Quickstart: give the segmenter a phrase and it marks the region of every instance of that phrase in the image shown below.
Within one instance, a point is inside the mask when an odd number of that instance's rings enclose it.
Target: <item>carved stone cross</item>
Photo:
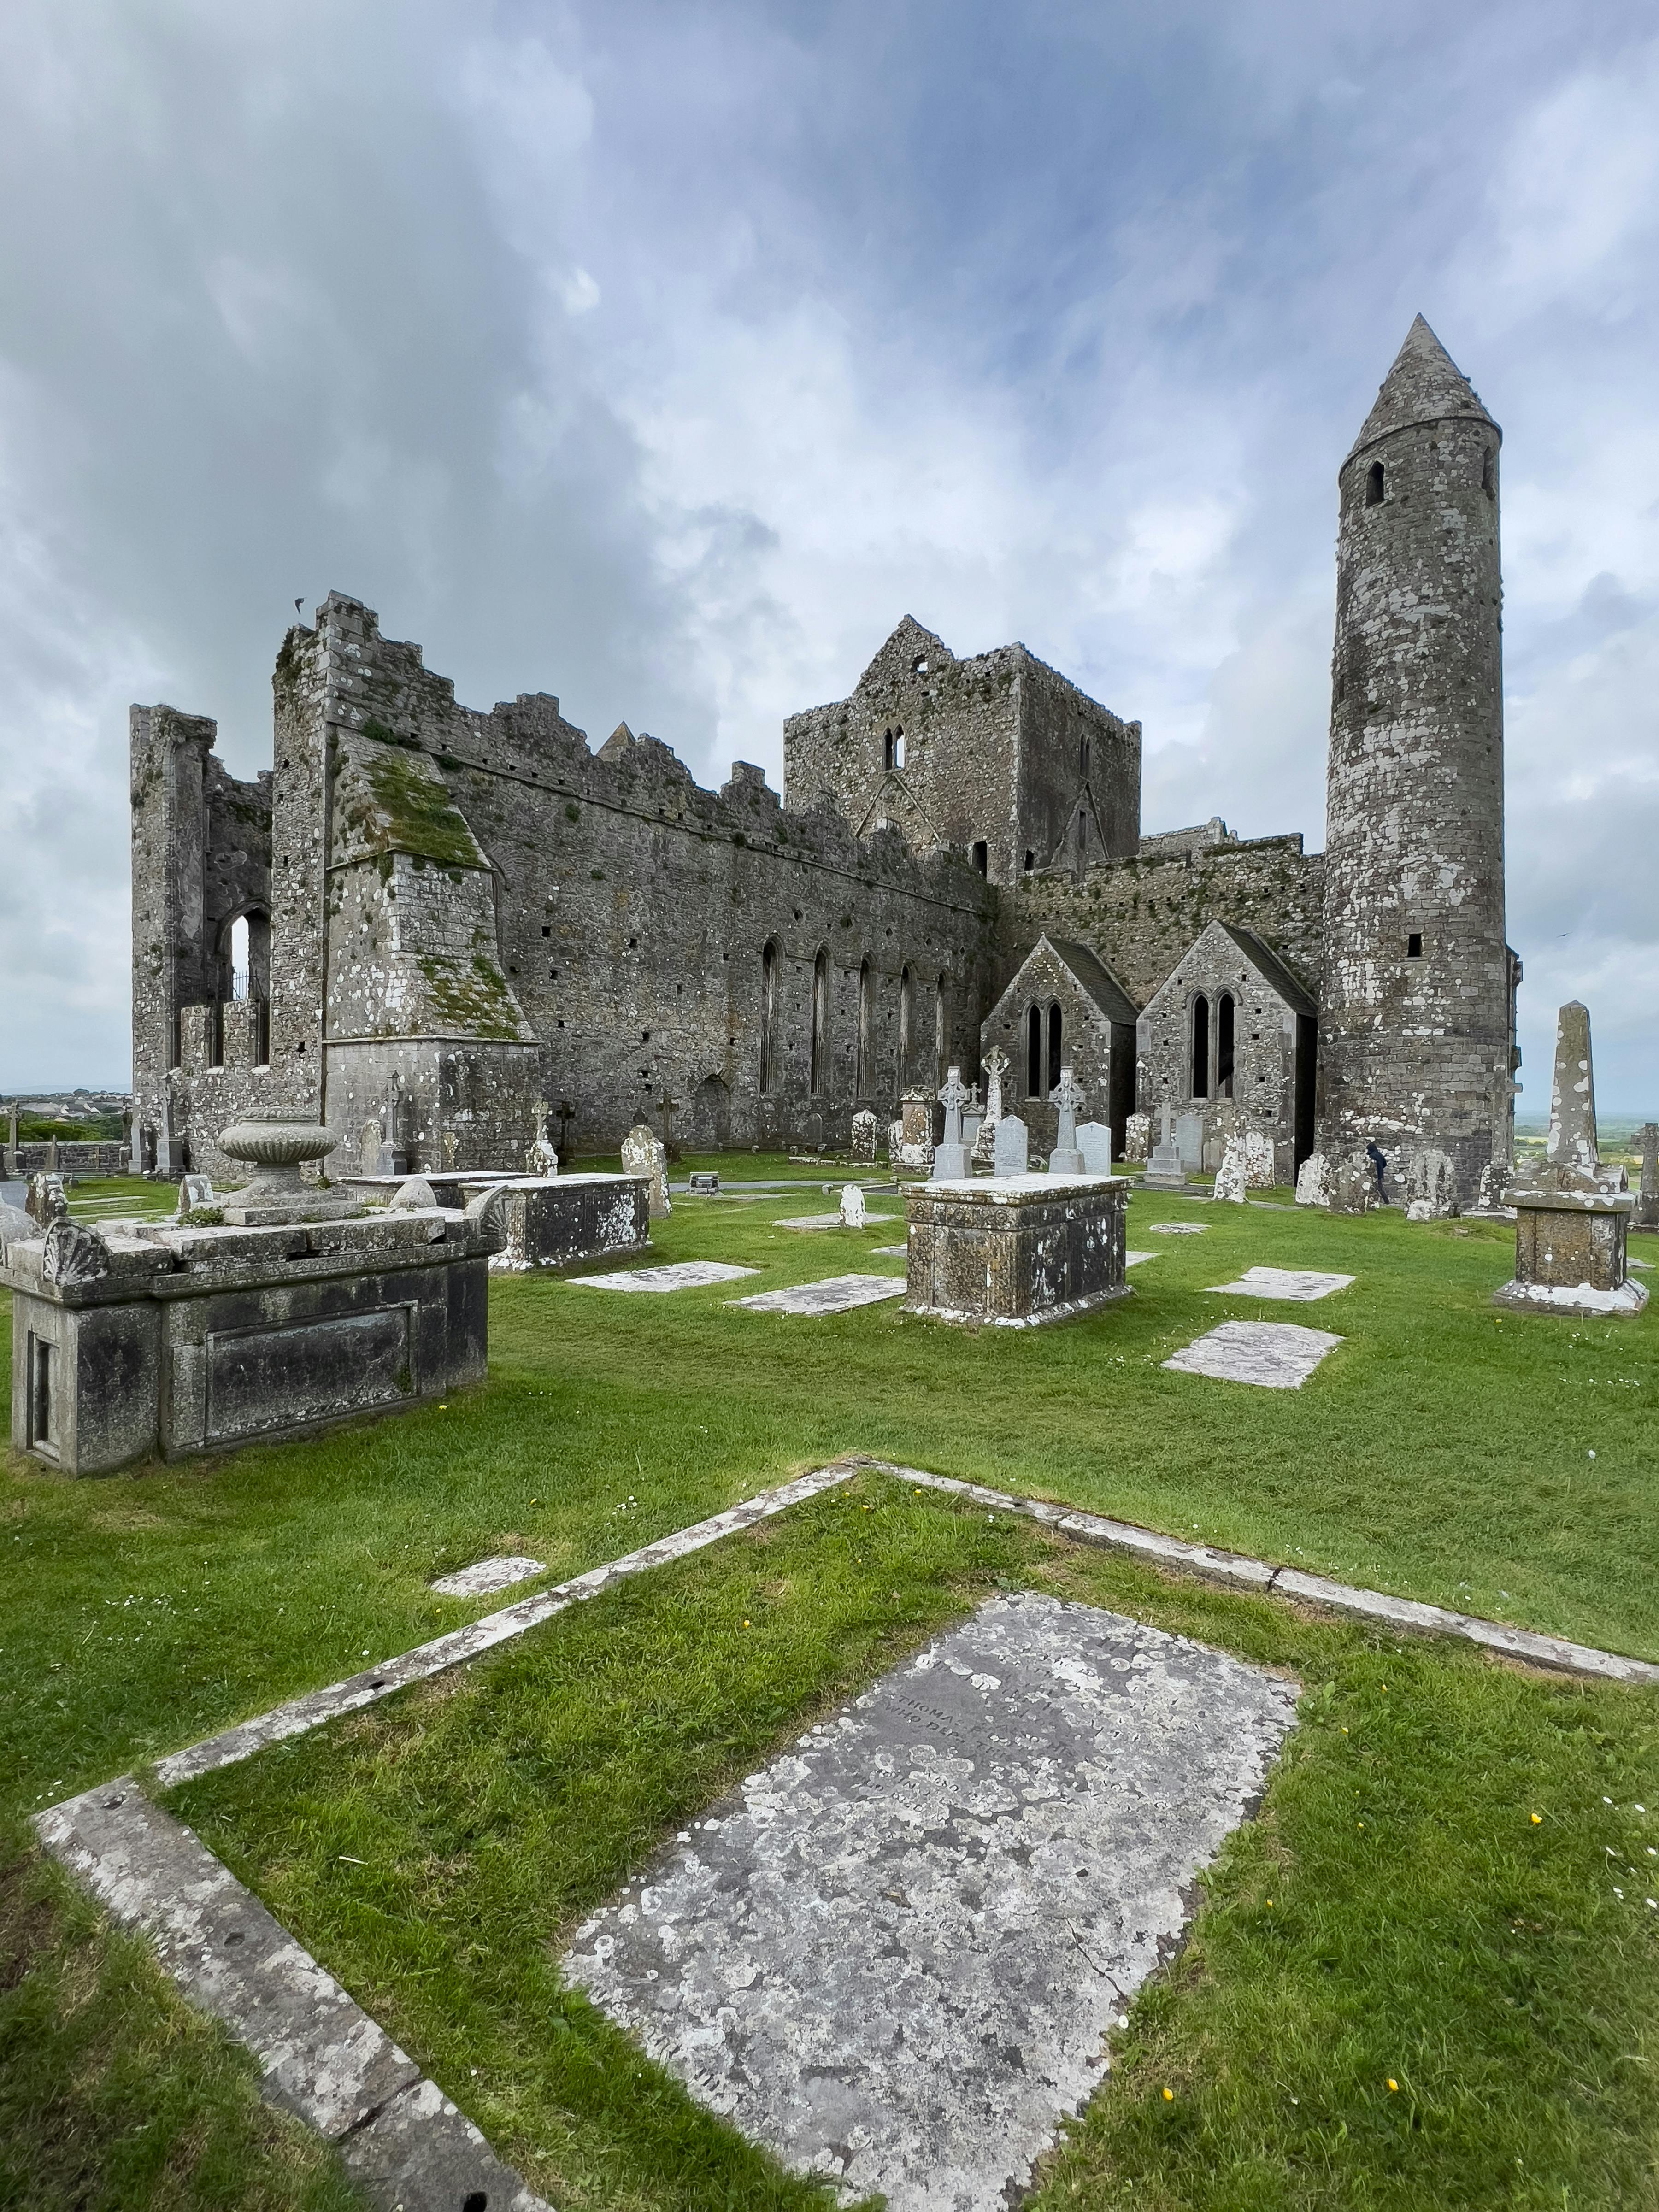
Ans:
[[[993,1124],[1002,1117],[1001,1078],[1010,1065],[1009,1055],[1000,1048],[994,1047],[982,1061],[988,1076],[985,1120]]]
[[[969,1094],[961,1082],[959,1067],[954,1065],[949,1067],[946,1082],[939,1093],[939,1101],[945,1109],[944,1144],[947,1146],[957,1146],[962,1144],[962,1109],[968,1103]]]

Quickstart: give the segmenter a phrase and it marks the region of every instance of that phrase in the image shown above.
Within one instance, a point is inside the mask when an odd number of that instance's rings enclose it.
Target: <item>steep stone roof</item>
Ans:
[[[1349,459],[1377,441],[1408,425],[1462,417],[1487,422],[1501,438],[1501,433],[1467,379],[1456,367],[1420,313],[1414,319],[1349,455]]]

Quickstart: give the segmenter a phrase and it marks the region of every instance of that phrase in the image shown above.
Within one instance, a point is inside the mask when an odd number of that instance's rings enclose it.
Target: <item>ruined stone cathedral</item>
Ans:
[[[1212,1165],[1236,1130],[1264,1132],[1286,1180],[1308,1152],[1378,1145],[1396,1189],[1422,1151],[1448,1154],[1462,1198],[1511,1146],[1517,961],[1504,942],[1498,427],[1422,319],[1416,319],[1341,470],[1326,852],[1291,834],[1243,842],[1220,823],[1143,836],[1139,805],[1141,733],[1017,644],[963,659],[907,617],[844,698],[785,724],[783,798],[743,762],[717,793],[700,787],[666,744],[621,726],[597,752],[546,693],[471,710],[362,603],[332,593],[276,657],[272,769],[244,784],[224,772],[212,722],[161,705],[131,710],[135,1168],[222,1168],[216,1133],[247,1112],[324,1118],[349,1150],[376,1130],[416,1168],[519,1167],[544,1129],[567,1150],[607,1150],[642,1115],[690,1147],[842,1146],[860,1107],[890,1117],[906,1090],[935,1088],[951,1061],[972,1079],[994,1045],[1009,1054],[1003,1093],[1040,1148],[1054,1140],[1050,1095],[1068,1064],[1121,1152],[1127,1115],[1171,1107],[1190,1165]]]

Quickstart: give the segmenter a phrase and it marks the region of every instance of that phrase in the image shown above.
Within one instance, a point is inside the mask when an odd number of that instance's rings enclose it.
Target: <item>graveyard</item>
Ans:
[[[1237,1204],[1128,1182],[1122,1294],[1039,1329],[951,1324],[905,1297],[905,1194],[869,1190],[863,1226],[846,1226],[812,1164],[750,1153],[687,1156],[647,1249],[618,1262],[490,1275],[488,1376],[395,1414],[77,1482],[12,1453],[4,1475],[7,1870],[0,1919],[0,2177],[36,2202],[325,2207],[381,2203],[343,2125],[332,2142],[262,2095],[255,2062],[37,1846],[31,1818],[122,1776],[198,1839],[477,2130],[532,2203],[666,2207],[830,2204],[871,2193],[864,2138],[769,2117],[765,2033],[819,2039],[808,2075],[854,2085],[896,2065],[929,1917],[968,1908],[832,1857],[847,1783],[814,1746],[884,1742],[966,1636],[1133,1635],[1139,1669],[1221,1669],[1152,1741],[1143,1793],[1194,1748],[1189,1806],[1215,1817],[1150,1904],[1118,1895],[1132,1853],[1066,1865],[1060,1904],[1019,1858],[990,1859],[975,1915],[1031,1906],[1010,1940],[1032,1979],[963,1996],[974,2034],[918,2033],[912,2102],[939,2137],[989,2141],[1005,2171],[949,2189],[925,2137],[891,2203],[993,2202],[1003,2183],[1036,2205],[1567,2205],[1638,2201],[1653,2177],[1651,2067],[1659,1996],[1659,1687],[1323,1601],[1331,1583],[1659,1662],[1651,1556],[1653,1316],[1535,1315],[1493,1304],[1516,1264],[1513,1222],[1296,1207],[1284,1188]],[[657,1998],[679,1908],[714,1971],[778,1994],[733,2081],[696,2071]],[[787,1955],[841,1897],[866,2003],[826,2008]],[[417,1679],[396,1662],[586,1576],[574,1601]],[[358,1684],[313,1724],[213,1754],[180,1754],[331,1684]],[[82,1220],[133,1206],[172,1215],[172,1185],[88,1181],[70,1194]],[[1264,1323],[1319,1340],[1294,1374],[1227,1363]],[[782,1850],[798,1905],[766,1935],[769,1852]],[[1120,1912],[1145,1934],[1114,1951]]]

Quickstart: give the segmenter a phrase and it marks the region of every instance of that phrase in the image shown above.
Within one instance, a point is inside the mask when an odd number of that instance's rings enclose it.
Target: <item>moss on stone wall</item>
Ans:
[[[520,1014],[501,969],[492,954],[480,948],[467,961],[450,955],[420,955],[418,964],[428,988],[431,1015],[438,1021],[469,1036],[513,1042],[520,1041],[522,1031]]]
[[[486,865],[477,843],[441,779],[401,750],[383,749],[359,754],[350,763],[368,787],[351,793],[343,807],[343,826],[349,837],[364,851],[376,854],[398,851],[449,867],[479,868]]]

